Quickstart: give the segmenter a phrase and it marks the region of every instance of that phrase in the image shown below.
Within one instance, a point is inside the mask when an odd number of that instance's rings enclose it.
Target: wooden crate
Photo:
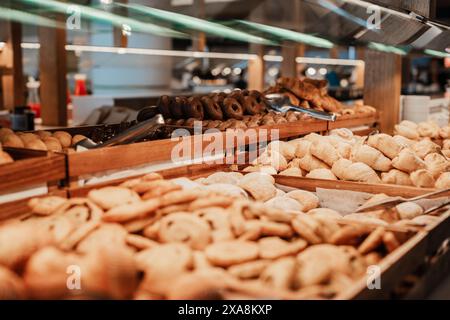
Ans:
[[[8,148],[4,148],[15,160],[15,162],[0,166],[0,195],[5,196],[11,195],[11,199],[15,199],[15,193],[37,186],[46,185],[49,193],[60,193],[59,186],[66,177],[66,160],[64,155],[42,151]],[[27,199],[20,199],[18,200],[12,200],[0,204],[0,219],[15,216],[25,212]]]
[[[374,127],[378,120],[378,116],[376,115],[367,116],[363,117],[350,116],[346,115],[348,116],[341,116],[334,122],[328,122],[328,130],[336,129],[341,128],[352,128],[362,126],[367,126]]]

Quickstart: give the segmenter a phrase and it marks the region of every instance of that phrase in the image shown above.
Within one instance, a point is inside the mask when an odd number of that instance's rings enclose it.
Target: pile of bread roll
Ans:
[[[0,143],[5,147],[23,148],[37,150],[59,152],[68,150],[76,143],[86,138],[82,135],[76,135],[72,137],[69,133],[62,131],[48,132],[50,131],[37,131],[34,133],[14,132],[10,129],[6,128],[0,128]]]
[[[252,166],[247,167],[243,171],[262,171],[272,174],[303,176],[309,178],[354,181],[368,183],[382,183],[431,188],[450,188],[450,162],[448,158],[448,154],[450,147],[449,139],[443,141],[443,148],[428,138],[420,140],[412,140],[400,135],[377,134],[363,137],[353,135],[352,131],[345,129],[336,129],[331,131],[329,136],[323,136],[313,133],[301,138],[287,142],[279,141],[271,142],[263,153],[252,162]]]
[[[1,165],[13,162],[14,161],[12,157],[6,152],[3,150],[2,145],[0,142],[0,165]]]
[[[438,139],[447,140],[447,145],[448,147],[450,136],[450,126],[448,125],[441,128],[438,124],[432,121],[421,122],[417,124],[411,121],[405,120],[396,125],[394,132],[396,135],[400,135],[411,140],[419,140],[423,138]]]

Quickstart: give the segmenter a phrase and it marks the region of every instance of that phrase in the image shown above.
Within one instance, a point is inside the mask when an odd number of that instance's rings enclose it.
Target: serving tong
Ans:
[[[266,94],[265,96],[271,109],[279,112],[284,113],[291,110],[301,112],[309,115],[314,118],[329,121],[336,121],[336,114],[315,110],[293,105],[290,101],[288,97],[282,94],[278,93],[272,93],[270,94]]]
[[[94,143],[91,139],[87,138],[80,141],[75,145],[75,149],[78,149],[78,147],[88,149],[93,149],[107,147],[117,145],[129,144],[142,139],[154,133],[163,126],[165,125],[164,117],[160,114],[156,114],[156,115],[149,119],[144,120],[133,126],[116,135],[110,139],[102,143]]]
[[[416,201],[430,197],[439,195],[447,193],[450,191],[450,188],[446,188],[438,191],[436,191],[422,195],[407,199],[399,196],[387,198],[367,205],[363,205],[359,207],[356,211],[357,213],[377,210],[378,209],[388,209],[398,205],[405,202],[412,202]],[[444,202],[426,210],[425,214],[436,210],[450,204],[450,198]]]

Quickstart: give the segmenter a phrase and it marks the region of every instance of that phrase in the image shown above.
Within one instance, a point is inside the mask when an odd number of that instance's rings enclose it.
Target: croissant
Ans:
[[[350,142],[353,141],[353,133],[350,129],[346,128],[341,128],[337,129],[334,129],[330,131],[329,135],[332,136],[336,136],[342,139]]]
[[[290,167],[280,172],[279,175],[291,176],[295,176],[302,177],[303,175],[302,169],[301,169],[297,167]]]
[[[381,178],[383,183],[390,184],[404,185],[408,186],[412,186],[413,184],[410,178],[410,175],[402,171],[395,169],[391,169],[390,171],[385,173],[381,173]]]
[[[403,149],[399,154],[399,155],[392,160],[392,166],[397,169],[410,173],[417,170],[422,169],[424,169],[426,166],[423,160],[422,160],[413,152],[409,149]]]
[[[391,159],[395,158],[401,150],[403,148],[402,145],[397,142],[394,138],[389,135],[385,134],[377,134],[368,137],[367,144],[372,147],[375,148],[380,151],[386,156]]]
[[[336,176],[342,180],[356,181],[360,182],[371,183],[380,183],[381,181],[377,174],[372,168],[365,164],[361,162],[352,163],[350,160],[345,159],[341,159],[335,162],[331,170]]]
[[[450,188],[450,172],[443,172],[436,181],[435,186],[435,188],[441,189]]]
[[[252,162],[252,165],[268,165],[273,167],[277,172],[282,171],[287,168],[287,161],[282,154],[279,153],[273,150],[266,150],[256,159]]]
[[[322,140],[312,144],[310,148],[310,151],[312,155],[321,160],[330,166],[332,166],[334,162],[335,162],[340,159],[340,156],[336,150],[331,144],[327,142]]]
[[[398,144],[403,148],[409,148],[413,146],[416,142],[403,136],[399,135],[394,135],[393,138],[396,142]]]
[[[435,181],[431,173],[429,172],[425,169],[421,169],[416,171],[412,172],[410,176],[411,180],[416,187],[421,187],[430,188],[434,187],[435,183]]]
[[[352,161],[365,163],[372,168],[379,171],[389,171],[392,167],[390,159],[385,156],[378,150],[367,145],[355,145],[352,150],[352,158],[351,156]]]
[[[310,153],[310,148],[312,144],[310,141],[306,140],[296,140],[296,144],[295,155],[297,158],[302,158],[306,155]]]
[[[342,139],[337,136],[328,136],[328,141],[336,150],[340,156],[340,157],[344,158],[349,159],[351,155],[351,144],[345,140]]]
[[[315,169],[311,171],[304,177],[315,179],[335,180],[338,180],[331,170],[327,169]]]
[[[424,158],[427,168],[427,170],[432,174],[434,178],[438,178],[443,172],[450,171],[450,161],[447,161],[445,157],[440,154],[436,153],[430,153]]]
[[[411,127],[399,124],[394,126],[394,132],[396,135],[400,135],[405,137],[409,139],[415,140],[419,139],[419,134],[416,129],[412,128]]]
[[[430,122],[422,122],[418,124],[418,126],[417,131],[421,137],[439,138],[439,127],[436,123]]]
[[[288,161],[292,160],[295,156],[295,152],[296,148],[295,145],[293,145],[283,141],[273,141],[268,144],[267,149],[269,150],[273,150],[279,153]]]
[[[416,153],[416,155],[422,159],[424,159],[426,155],[430,154],[431,153],[436,153],[440,152],[441,148],[430,140],[428,139],[423,139],[412,146],[412,150]]]
[[[418,125],[414,122],[408,120],[404,120],[400,122],[399,125],[407,127],[413,129],[417,130],[418,129]]]
[[[309,153],[300,159],[299,164],[300,168],[308,172],[309,172],[315,169],[326,168],[324,169],[329,169],[329,166],[325,163]]]
[[[450,126],[446,126],[439,129],[439,135],[442,139],[446,139],[450,138]]]
[[[443,142],[443,144],[442,149],[445,150],[450,150],[450,139],[445,139]]]

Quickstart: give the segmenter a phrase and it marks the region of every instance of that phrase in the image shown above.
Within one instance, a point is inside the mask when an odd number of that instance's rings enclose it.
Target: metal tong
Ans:
[[[282,94],[275,93],[265,95],[265,97],[269,103],[269,106],[274,110],[283,113],[285,113],[290,110],[301,112],[309,115],[314,118],[330,121],[336,121],[336,114],[319,111],[298,106],[294,106],[290,101],[289,98]]]
[[[131,143],[144,138],[154,132],[158,129],[165,124],[163,116],[160,114],[158,114],[153,117],[149,119],[145,120],[126,130],[118,134],[109,140],[102,143],[94,143],[91,139],[87,138],[82,140],[75,145],[75,149],[79,146],[88,149],[92,149],[101,148],[109,146],[119,145]]]
[[[411,202],[419,200],[438,195],[448,193],[450,190],[450,188],[448,188],[415,197],[407,199],[399,196],[381,200],[367,205],[363,205],[358,208],[355,212],[364,212],[371,211],[379,209],[386,209],[391,208],[401,203],[406,202]],[[437,207],[442,207],[448,205],[450,201],[446,201],[445,203],[439,205],[432,209],[434,210],[438,209]]]

